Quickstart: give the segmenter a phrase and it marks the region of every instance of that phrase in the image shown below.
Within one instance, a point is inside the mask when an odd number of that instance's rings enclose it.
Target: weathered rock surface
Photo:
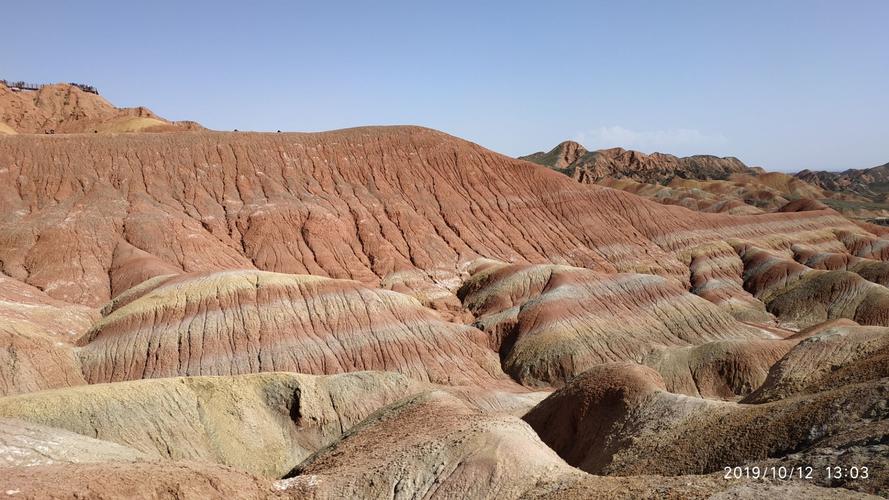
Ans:
[[[43,289],[54,298],[99,307],[120,291],[111,270],[126,261],[121,241],[145,253],[138,257],[152,262],[153,274],[174,269],[188,273],[240,268],[355,279],[373,286],[405,284],[396,277],[409,273],[408,290],[420,290],[430,304],[451,304],[430,291],[446,296],[458,288],[463,265],[480,257],[527,263],[555,262],[607,272],[649,272],[686,281],[689,271],[674,253],[706,242],[736,238],[763,245],[777,236],[804,243],[808,233],[829,228],[865,233],[836,213],[824,211],[738,216],[698,213],[650,202],[627,193],[577,183],[557,173],[500,155],[436,131],[414,127],[374,127],[313,134],[178,133],[166,134],[17,135],[0,141],[0,204],[9,209],[0,214],[0,261],[5,274]]]
[[[629,478],[591,476],[569,466],[550,449],[544,445],[527,424],[514,417],[481,414],[440,391],[422,394],[383,409],[352,429],[340,440],[320,451],[301,464],[285,479],[276,483],[276,487],[293,497],[317,499],[338,498],[488,498],[495,499],[536,498],[635,498],[645,497],[704,498],[722,492],[731,495],[755,495],[777,490],[814,497],[854,495],[847,490],[826,490],[806,485],[781,486],[730,481],[715,476],[675,477],[641,476]]]
[[[889,262],[857,257],[848,253],[830,252],[821,252],[803,245],[793,245],[794,260],[814,269],[829,270],[843,270],[853,272],[869,281],[885,286],[889,286]]]
[[[683,158],[661,153],[648,154],[616,148],[589,152],[574,141],[565,141],[546,153],[541,152],[519,158],[543,165],[565,174],[580,182],[606,186],[629,192],[669,205],[679,205],[696,211],[744,215],[781,211],[825,210],[829,208],[817,199],[836,198],[842,207],[843,200],[864,201],[862,197],[840,192],[826,191],[802,179],[787,174],[748,167],[736,158],[699,155]]]
[[[73,432],[14,419],[0,418],[0,476],[6,473],[8,467],[30,467],[60,463],[128,462],[148,459],[147,455],[131,448],[114,443],[85,436]]]
[[[88,330],[91,323],[99,316],[96,311],[86,307],[63,302],[52,298],[34,287],[0,274],[0,396],[59,387],[66,387],[85,383],[71,342]]]
[[[765,305],[744,288],[744,264],[732,246],[725,242],[714,242],[693,247],[686,251],[690,275],[691,292],[715,304],[738,320],[762,323],[770,323],[774,321],[774,316],[767,312]]]
[[[349,428],[380,408],[421,390],[415,382],[394,373],[364,372],[324,377],[283,373],[275,373],[226,377],[188,377],[93,385],[0,398],[0,415],[67,430],[138,450],[143,459],[197,460],[215,462],[265,477],[279,477],[315,451],[334,440]]]
[[[849,318],[861,324],[889,326],[889,288],[870,282],[853,272],[839,270],[833,271],[814,270],[793,260],[750,245],[735,245],[744,265],[744,287],[766,305],[768,311],[784,322],[804,327],[839,318]]]
[[[837,237],[846,247],[849,253],[858,257],[867,258],[875,260],[889,261],[889,239],[884,239],[875,237],[857,232],[842,230],[835,231]]]
[[[782,399],[799,394],[809,394],[853,383],[889,377],[889,329],[880,327],[849,326],[841,324],[821,330],[804,339],[771,367],[767,378],[762,386],[743,401],[750,403],[760,403]]]
[[[561,384],[598,363],[641,359],[654,351],[669,347],[694,345],[726,338],[760,338],[763,333],[738,322],[711,303],[684,290],[677,282],[656,276],[635,274],[603,274],[584,269],[551,265],[514,265],[487,263],[479,266],[460,292],[465,304],[478,318],[477,326],[492,334],[493,345],[501,354],[505,371],[525,385]]]
[[[887,189],[889,182],[889,163],[883,165],[866,169],[851,169],[841,172],[831,172],[804,170],[796,174],[796,177],[809,183],[831,191],[847,191],[863,196],[872,201],[886,201]]]
[[[747,395],[762,385],[769,373],[770,368],[796,344],[796,340],[758,339],[743,339],[741,340],[726,340],[685,347],[676,347],[654,352],[643,359],[643,364],[651,367],[658,371],[664,381],[665,387],[669,392],[706,398],[731,399]]]
[[[96,324],[82,341],[80,352],[85,378],[91,383],[177,376],[246,374],[271,371],[289,371],[314,374],[329,374],[366,370],[397,371],[417,380],[453,385],[512,385],[501,372],[496,354],[489,350],[485,334],[469,326],[449,323],[411,297],[395,292],[368,288],[356,282],[305,275],[299,276],[248,270],[184,275],[172,278],[112,312]]]
[[[594,156],[589,171],[625,171],[623,188],[663,202],[569,178],[435,131],[414,127],[373,127],[312,134],[134,133],[174,129],[144,110],[124,111],[72,90],[46,88],[39,104],[23,93],[0,103],[21,133],[0,136],[0,391],[0,413],[23,421],[0,424],[21,459],[0,473],[0,491],[23,497],[378,497],[585,498],[797,495],[811,497],[850,494],[806,485],[725,481],[718,472],[723,465],[785,460],[790,463],[886,464],[886,353],[880,335],[852,324],[817,325],[799,333],[787,329],[839,316],[882,325],[889,306],[880,294],[883,228],[849,220],[815,202],[791,202],[819,192],[803,181],[750,169],[732,159],[590,154],[574,143],[542,155],[564,170]],[[570,461],[591,470],[634,477],[595,477],[569,466],[519,416],[526,414],[543,438]],[[772,401],[754,406],[718,400],[745,396],[758,386]],[[529,392],[508,378],[504,370],[529,386],[566,385],[557,393]],[[885,482],[842,484],[861,491],[886,492]],[[629,166],[670,186],[634,182]],[[72,134],[32,134],[49,125]],[[835,327],[844,327],[842,340],[829,340]],[[794,256],[794,243],[812,254]],[[604,365],[629,360],[650,365]],[[290,469],[298,476],[272,482]]]
[[[654,474],[673,475],[710,473],[731,465],[758,464],[767,460],[784,457],[783,465],[803,465],[805,454],[832,449],[839,457],[843,448],[855,444],[869,449],[873,470],[884,470],[889,464],[889,456],[884,453],[887,436],[883,424],[889,416],[886,399],[889,394],[889,378],[848,385],[833,390],[759,405],[739,405],[735,403],[710,401],[669,393],[657,371],[640,365],[608,363],[589,370],[542,402],[524,417],[546,443],[570,464],[596,474],[621,475]],[[870,493],[885,492],[889,484],[884,476],[875,481],[848,483]],[[820,484],[829,484],[822,473],[813,480]],[[852,465],[841,459],[836,465]],[[850,432],[858,437],[848,438]]]
[[[706,155],[700,155],[682,158],[667,154],[655,153],[649,155],[636,151],[630,151],[619,148],[606,149],[589,152],[577,143],[568,141],[558,145],[548,153],[538,153],[520,158],[551,167],[568,170],[573,177],[582,182],[594,183],[602,178],[621,178],[625,177],[641,182],[669,183],[674,177],[697,179],[727,179],[731,174],[752,172],[752,170],[735,157],[722,158]]]

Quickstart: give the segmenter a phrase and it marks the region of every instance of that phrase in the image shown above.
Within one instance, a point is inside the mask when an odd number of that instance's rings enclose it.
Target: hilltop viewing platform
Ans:
[[[13,91],[36,91],[50,84],[39,84],[20,81],[9,81],[0,79],[0,83],[1,83]],[[80,89],[80,90],[97,95],[99,95],[98,90],[93,86],[81,83],[69,82],[69,84]]]

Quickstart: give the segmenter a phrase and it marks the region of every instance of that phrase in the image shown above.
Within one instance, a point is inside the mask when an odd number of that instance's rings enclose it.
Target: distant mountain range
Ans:
[[[876,220],[889,216],[889,164],[863,170],[848,170],[840,173],[804,171],[794,175],[766,171],[760,167],[750,167],[737,158],[700,155],[682,157],[661,153],[646,154],[641,152],[616,148],[590,151],[575,141],[564,141],[549,151],[533,153],[519,158],[542,165],[563,173],[582,183],[602,185],[627,191],[667,204],[676,204],[700,211],[739,214],[751,214],[783,210],[820,209],[831,207],[850,217],[868,220]],[[814,200],[801,204],[796,200]]]

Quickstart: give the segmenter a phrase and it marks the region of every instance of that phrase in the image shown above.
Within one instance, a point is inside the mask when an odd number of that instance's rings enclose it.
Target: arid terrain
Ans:
[[[0,90],[0,498],[492,498],[871,498],[889,493],[889,229],[876,223],[884,215],[886,166],[867,171],[770,173],[732,158],[671,156],[614,149],[590,152],[574,141],[518,160],[435,130],[411,126],[365,127],[317,133],[213,132],[193,122],[169,122],[145,108],[121,109],[82,89],[61,83],[36,90]]]

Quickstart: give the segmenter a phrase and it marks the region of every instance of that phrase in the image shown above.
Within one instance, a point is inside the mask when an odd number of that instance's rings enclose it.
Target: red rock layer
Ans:
[[[687,252],[690,272],[691,292],[717,305],[737,319],[765,323],[772,323],[775,318],[766,311],[765,305],[744,289],[743,280],[744,264],[732,246],[725,242],[715,242],[691,248]]]
[[[856,256],[866,258],[877,260],[889,261],[889,240],[882,239],[856,232],[846,231],[836,231],[837,238],[846,246],[849,252]]]
[[[844,253],[820,252],[804,245],[795,245],[792,249],[796,261],[814,269],[829,270],[843,270],[853,272],[869,281],[885,286],[889,286],[889,262],[880,261],[857,257]]]
[[[311,276],[286,275],[248,270],[186,275],[173,278],[109,314],[93,327],[81,351],[84,375],[90,383],[189,375],[225,375],[275,371],[289,371],[312,374],[328,374],[364,370],[396,371],[422,381],[456,385],[512,385],[505,380],[495,354],[488,349],[485,334],[473,328],[446,322],[408,295],[368,288],[355,282]]]
[[[431,130],[412,127],[375,127],[314,134],[240,134],[218,133],[41,136],[17,135],[0,140],[0,260],[6,273],[41,288],[57,298],[97,306],[111,298],[112,284],[108,274],[121,240],[174,268],[189,272],[252,267],[270,271],[356,279],[375,286],[384,281],[394,288],[405,271],[443,290],[454,291],[461,265],[481,256],[516,262],[559,262],[604,271],[649,272],[687,280],[687,269],[672,253],[710,241],[734,237],[752,241],[775,238],[805,240],[807,234],[827,227],[863,231],[835,214],[826,211],[739,217],[697,213],[653,203],[626,193],[577,183],[555,172],[493,153],[476,145]]]
[[[94,310],[53,299],[34,287],[0,274],[0,396],[82,384],[84,380],[70,342],[86,332],[98,315]]]
[[[686,291],[675,281],[651,275],[629,274],[606,275],[583,269],[550,265],[494,265],[481,268],[461,290],[466,306],[478,316],[477,324],[498,339],[504,369],[517,380],[526,385],[561,384],[598,363],[640,359],[647,354],[664,347],[693,345],[713,340],[731,338],[758,338],[764,334],[738,322],[711,303]]]

